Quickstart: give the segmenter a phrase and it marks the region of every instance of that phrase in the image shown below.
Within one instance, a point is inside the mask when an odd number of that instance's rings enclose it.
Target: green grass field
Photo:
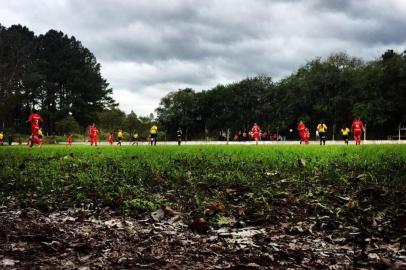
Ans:
[[[50,268],[57,269],[63,263],[71,270],[74,264],[98,268],[160,269],[177,258],[177,264],[197,269],[216,264],[225,269],[227,265],[250,265],[239,269],[301,269],[303,264],[305,269],[327,269],[330,264],[342,269],[403,269],[406,225],[406,145],[336,146],[229,146],[145,146],[135,147],[45,146],[41,148],[13,147],[0,147],[0,262],[2,254],[28,269],[39,265],[56,266]],[[208,259],[196,262],[196,254]],[[100,265],[100,257],[108,257]]]
[[[173,146],[147,147],[104,147],[92,148],[88,146],[45,146],[41,148],[11,147],[0,147],[0,162],[2,166],[0,170],[0,204],[12,207],[31,207],[48,210],[84,205],[91,207],[99,207],[108,206],[120,212],[135,215],[155,210],[160,205],[169,205],[181,211],[192,211],[203,207],[213,201],[218,201],[226,206],[238,204],[240,200],[254,212],[272,211],[274,200],[282,196],[291,197],[297,202],[317,200],[329,212],[333,212],[338,215],[354,209],[348,206],[350,201],[359,204],[367,203],[371,207],[368,211],[383,215],[388,211],[402,211],[405,206],[406,178],[406,145],[376,145],[374,146],[331,146],[327,147],[313,146]]]

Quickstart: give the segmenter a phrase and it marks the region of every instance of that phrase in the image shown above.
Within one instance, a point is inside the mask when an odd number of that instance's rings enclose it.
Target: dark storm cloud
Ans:
[[[315,57],[325,57],[332,53],[342,51],[352,55],[370,59],[376,58],[388,48],[404,50],[406,46],[406,0],[367,0],[363,1],[345,0],[221,0],[216,1],[178,0],[169,1],[79,0],[61,0],[17,1],[2,1],[0,11],[0,23],[7,25],[18,23],[26,25],[37,33],[43,33],[52,28],[76,37],[93,52],[102,64],[102,72],[114,89],[116,98],[127,111],[133,109],[138,113],[145,114],[152,111],[158,105],[160,97],[172,90],[189,86],[198,90],[210,88],[219,83],[227,83],[258,74],[264,74],[278,79],[294,71],[301,65]]]

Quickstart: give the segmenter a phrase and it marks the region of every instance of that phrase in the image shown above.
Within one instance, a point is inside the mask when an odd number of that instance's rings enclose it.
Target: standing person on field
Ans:
[[[8,145],[11,146],[13,142],[13,136],[10,132],[8,136]]]
[[[35,144],[42,145],[42,140],[41,140],[38,135],[40,128],[41,123],[42,125],[43,120],[42,116],[38,114],[36,110],[34,109],[33,109],[31,114],[26,122],[31,124],[31,134],[28,145],[31,147]]]
[[[133,135],[133,141],[132,145],[136,144],[138,147],[138,142],[139,136],[137,132],[136,131]]]
[[[327,130],[327,126],[324,121],[322,121],[318,124],[317,128],[318,134],[319,132],[320,141],[320,145],[325,145],[326,139]]]
[[[310,132],[308,128],[306,126],[304,133],[304,140],[305,144],[309,144],[310,136]]]
[[[260,139],[260,131],[261,133],[260,126],[256,123],[254,123],[253,127],[251,131],[252,131],[252,137],[254,141],[255,139],[256,145],[258,145],[259,137]]]
[[[43,138],[43,132],[41,127],[38,131],[38,138],[42,140]]]
[[[157,137],[158,127],[154,124],[150,129],[151,147],[152,145],[156,146],[157,141]]]
[[[341,130],[341,134],[346,145],[348,145],[348,136],[349,138],[350,129],[345,125],[344,124]]]
[[[110,131],[108,139],[110,145],[113,145],[114,139],[114,135],[113,131]]]
[[[177,131],[177,135],[175,136],[177,136],[178,146],[180,146],[182,141],[182,133],[183,135],[181,128],[179,127]]]
[[[360,145],[361,141],[361,136],[364,129],[364,127],[363,123],[359,117],[358,117],[353,121],[352,125],[351,130],[354,136],[354,140],[356,143],[356,145]]]
[[[73,139],[72,138],[72,133],[69,133],[67,139],[68,146],[72,146]]]
[[[123,134],[122,129],[119,129],[118,133],[117,134],[118,141],[117,145],[121,146],[122,144]]]
[[[0,146],[3,146],[4,140],[4,135],[3,131],[0,130]]]
[[[305,128],[306,128],[304,123],[303,121],[299,121],[297,128],[298,134],[300,139],[300,143],[301,145],[304,140],[305,142]]]
[[[248,139],[248,135],[246,130],[244,130],[242,134],[242,139],[245,143]]]
[[[89,137],[91,145],[92,147],[93,145],[97,146],[98,140],[99,132],[95,124],[93,123],[89,128]]]

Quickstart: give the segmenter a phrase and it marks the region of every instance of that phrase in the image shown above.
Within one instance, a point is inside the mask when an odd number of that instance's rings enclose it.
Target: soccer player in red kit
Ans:
[[[351,130],[354,135],[354,140],[356,143],[356,145],[360,145],[361,141],[361,137],[363,129],[364,131],[364,127],[363,123],[359,117],[358,117],[353,121],[352,125]]]
[[[28,123],[29,121],[31,124],[31,134],[29,144],[30,147],[32,147],[36,142],[38,145],[42,145],[42,141],[38,136],[38,132],[40,128],[40,124],[44,121],[43,120],[42,116],[38,114],[36,110],[34,109],[32,113],[26,122]]]
[[[303,122],[304,121],[299,121],[299,123],[297,127],[298,134],[300,139],[300,143],[301,145],[304,140],[305,142],[305,130],[306,128]]]
[[[310,132],[308,128],[306,127],[304,131],[303,138],[305,142],[305,144],[309,144],[310,136]]]
[[[108,138],[109,144],[112,145],[114,141],[114,135],[112,131],[111,131]]]
[[[67,142],[70,147],[72,144],[73,138],[72,140],[72,135],[73,134],[69,133],[67,138]]]
[[[99,132],[95,124],[92,124],[89,129],[89,136],[91,145],[92,147],[94,143],[95,147],[96,145],[97,147],[98,137]]]
[[[257,123],[254,123],[254,125],[252,129],[253,138],[256,142],[257,146],[258,144],[260,133],[260,127],[261,126],[257,125]]]

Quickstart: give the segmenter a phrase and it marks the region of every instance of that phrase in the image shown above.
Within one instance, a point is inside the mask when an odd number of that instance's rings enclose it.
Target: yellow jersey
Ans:
[[[317,130],[320,134],[321,131],[323,133],[327,131],[327,127],[326,124],[319,124],[318,123]]]
[[[341,133],[343,136],[347,136],[349,134],[350,130],[348,127],[344,129],[341,129]]]
[[[153,125],[150,130],[150,133],[153,134],[157,134],[158,127],[155,125]]]
[[[119,137],[123,137],[123,134],[120,130],[117,135]]]
[[[132,136],[136,139],[138,139],[139,136],[138,133],[136,133]]]
[[[38,135],[43,135],[42,130],[40,128],[38,131]]]
[[[0,133],[0,139],[1,141],[4,137],[3,133]]]

